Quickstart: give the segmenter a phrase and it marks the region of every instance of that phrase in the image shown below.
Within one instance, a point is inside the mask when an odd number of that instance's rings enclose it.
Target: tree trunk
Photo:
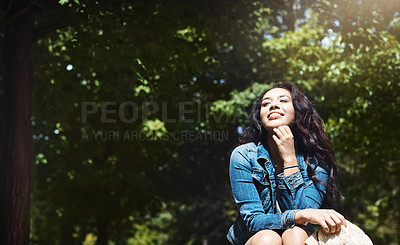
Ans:
[[[3,60],[4,68],[3,74],[4,92],[4,98],[2,98],[1,109],[3,114],[2,118],[0,147],[0,244],[15,245],[25,245],[29,243],[30,223],[30,180],[31,146],[32,133],[31,126],[32,102],[33,76],[30,53],[32,40],[33,26],[32,17],[30,11],[16,13],[23,7],[28,5],[29,1],[12,2],[14,5],[7,14],[10,17],[9,22],[5,21],[4,32]]]
[[[289,2],[288,0],[288,4],[287,8],[288,12],[287,17],[287,24],[286,22],[289,31],[294,31],[296,28],[296,18],[297,20],[296,12],[297,12],[296,8],[297,0],[290,0]]]

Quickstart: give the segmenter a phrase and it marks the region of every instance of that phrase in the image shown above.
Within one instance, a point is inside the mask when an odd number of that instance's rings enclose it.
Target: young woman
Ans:
[[[326,232],[333,233],[340,230],[342,225],[346,225],[345,217],[332,209],[319,209],[329,207],[338,202],[339,192],[335,181],[336,169],[333,158],[334,154],[320,118],[308,98],[293,85],[289,83],[281,83],[264,92],[253,107],[250,116],[250,124],[239,137],[241,145],[235,148],[231,155],[230,164],[230,178],[233,195],[239,211],[236,221],[231,227],[227,236],[229,241],[233,244],[244,244],[248,245],[263,244],[273,245],[278,244],[291,245],[304,243],[312,231],[312,224],[319,224]]]

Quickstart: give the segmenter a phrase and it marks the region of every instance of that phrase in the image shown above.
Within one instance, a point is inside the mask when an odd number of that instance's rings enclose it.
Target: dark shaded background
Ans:
[[[334,1],[193,1],[148,1],[8,0],[1,3],[1,66],[3,75],[0,79],[1,113],[0,209],[1,213],[0,244],[226,244],[225,235],[237,212],[230,190],[228,172],[229,154],[237,143],[237,135],[247,123],[247,114],[254,99],[273,83],[283,81],[293,82],[303,90],[313,102],[324,121],[326,129],[334,145],[343,194],[342,211],[347,218],[361,227],[376,244],[399,244],[400,199],[399,194],[399,146],[400,40],[400,2],[396,0]]]

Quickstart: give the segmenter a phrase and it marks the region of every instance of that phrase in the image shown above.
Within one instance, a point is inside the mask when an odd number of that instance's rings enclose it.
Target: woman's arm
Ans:
[[[232,152],[230,162],[230,178],[233,195],[241,216],[244,220],[249,231],[254,232],[265,229],[285,229],[293,227],[295,224],[295,215],[298,210],[288,210],[283,213],[267,214],[264,211],[260,196],[253,181],[252,173],[251,160],[247,153],[247,149],[243,146],[239,146]]]
[[[337,212],[333,210],[325,209],[305,209],[301,210],[298,210],[295,215],[295,220],[296,224],[304,224],[308,222],[314,224],[318,224],[328,233],[334,233],[340,230],[342,225],[347,226],[344,216]]]
[[[284,209],[303,209],[312,208],[316,209],[320,208],[322,202],[326,193],[326,188],[325,184],[328,180],[328,173],[325,167],[317,166],[314,170],[320,182],[315,182],[307,177],[309,176],[303,176],[300,170],[290,175],[279,174],[277,180],[278,180],[279,200],[282,205]],[[302,173],[305,175],[308,173]]]
[[[282,204],[284,209],[296,209],[319,208],[326,193],[326,186],[322,183],[314,182],[307,177],[309,176],[303,176],[298,167],[302,160],[296,158],[294,143],[294,138],[289,126],[281,126],[273,129],[274,134],[272,137],[277,147],[279,155],[283,163],[283,172],[277,175],[278,186],[280,203]],[[318,167],[314,170],[317,176],[320,181],[326,183],[328,179],[328,174],[327,170],[320,166],[316,166]],[[284,169],[289,166],[291,168]]]
[[[321,209],[317,209],[319,208],[326,193],[326,188],[325,184],[328,180],[328,170],[326,166],[317,164],[316,170],[314,170],[317,177],[320,182],[315,182],[309,179],[306,172],[303,177],[298,167],[283,170],[283,172],[278,175],[278,186],[281,202],[285,209],[291,210],[294,209],[298,209],[295,215],[295,220],[296,224],[304,224],[308,222],[314,224],[319,224],[327,232],[333,233],[341,229],[341,225],[347,226],[345,219],[341,214],[333,210]],[[273,130],[275,134],[273,138],[276,144],[281,158],[283,162],[283,167],[290,166],[299,163],[294,154],[294,139],[290,129],[288,126],[281,126]]]

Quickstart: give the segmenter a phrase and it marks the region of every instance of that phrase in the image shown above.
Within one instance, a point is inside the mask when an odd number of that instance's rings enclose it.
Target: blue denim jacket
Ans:
[[[325,195],[326,189],[325,184],[312,181],[309,177],[307,171],[307,165],[303,156],[296,151],[296,156],[299,166],[299,171],[287,176],[282,173],[277,174],[269,154],[261,142],[257,145],[253,143],[249,143],[236,147],[231,154],[230,163],[230,177],[233,196],[239,211],[236,221],[231,227],[227,235],[228,240],[233,244],[243,244],[254,234],[258,231],[265,229],[287,229],[292,227],[296,224],[294,218],[297,210],[309,208],[319,208]],[[320,181],[326,183],[328,178],[328,169],[325,164],[321,164],[314,158],[310,163]]]

